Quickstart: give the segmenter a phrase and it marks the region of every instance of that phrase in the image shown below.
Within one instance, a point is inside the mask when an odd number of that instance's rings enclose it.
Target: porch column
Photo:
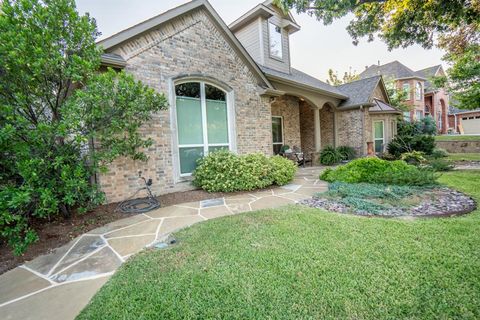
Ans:
[[[319,152],[321,149],[321,132],[320,121],[319,114],[320,116],[319,110],[318,108],[314,108],[314,118],[315,138],[315,148],[316,152]]]

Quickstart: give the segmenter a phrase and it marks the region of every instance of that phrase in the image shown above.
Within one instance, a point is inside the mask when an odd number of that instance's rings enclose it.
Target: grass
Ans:
[[[337,214],[296,206],[290,206],[274,210],[267,210],[207,221],[176,233],[178,244],[166,250],[142,252],[127,262],[97,294],[77,318],[84,319],[336,319],[441,319],[456,318],[475,319],[480,317],[480,211],[457,218],[402,220],[398,219],[366,218]],[[442,174],[441,182],[470,194],[480,202],[480,170],[466,172],[456,171]]]
[[[480,161],[480,153],[450,153],[446,159],[448,160],[457,161]]]
[[[435,136],[435,140],[438,141],[480,141],[480,136],[478,135],[437,135],[439,136]]]

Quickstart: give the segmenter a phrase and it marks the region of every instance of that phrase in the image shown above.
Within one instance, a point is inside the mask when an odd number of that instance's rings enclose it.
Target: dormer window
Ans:
[[[271,56],[277,58],[281,59],[283,58],[282,45],[282,31],[280,27],[270,22],[269,23],[269,34],[270,54]]]

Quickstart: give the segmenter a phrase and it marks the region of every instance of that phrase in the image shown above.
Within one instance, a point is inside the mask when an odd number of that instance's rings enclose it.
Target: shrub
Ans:
[[[352,160],[355,158],[356,154],[356,152],[354,148],[349,146],[340,146],[337,148],[337,152],[341,155],[343,161],[344,160]]]
[[[326,170],[321,174],[320,179],[330,182],[339,181],[350,183],[358,183],[362,182],[373,183],[401,185],[413,185],[420,186],[436,184],[437,177],[433,170],[423,169],[421,170],[414,166],[408,164],[403,161],[388,161],[375,158],[364,158],[357,159],[345,165],[332,170]]]
[[[193,184],[209,192],[224,192],[245,191],[268,187],[274,183],[281,185],[288,183],[294,177],[296,170],[295,164],[290,160],[277,156],[269,158],[262,154],[236,155],[226,150],[221,150],[210,154],[199,161],[196,169],[193,174],[194,178]]]
[[[454,167],[454,165],[450,161],[442,159],[433,159],[428,162],[428,167],[437,172],[443,172],[452,170]]]
[[[418,151],[422,152],[428,155],[432,154],[435,147],[435,140],[433,136],[424,135],[408,136],[404,136],[398,135],[388,144],[387,148],[388,152],[396,157],[400,157],[400,155],[407,152]]]
[[[448,157],[448,152],[446,150],[439,148],[435,148],[432,153],[431,156],[433,159],[438,159]]]
[[[320,163],[328,166],[333,165],[341,161],[342,159],[342,155],[335,148],[331,146],[327,146],[321,151],[320,156]]]
[[[277,185],[283,185],[287,184],[294,178],[297,168],[296,164],[290,160],[280,156],[274,156],[269,159],[271,168],[270,177],[273,183]]]
[[[380,153],[379,158],[384,160],[391,161],[398,160],[398,157],[395,156],[387,152],[385,152],[381,154]]]
[[[408,152],[401,155],[401,160],[405,161],[406,163],[414,165],[418,165],[422,164],[426,162],[426,160],[424,156],[424,153],[419,151],[411,151],[413,152]]]

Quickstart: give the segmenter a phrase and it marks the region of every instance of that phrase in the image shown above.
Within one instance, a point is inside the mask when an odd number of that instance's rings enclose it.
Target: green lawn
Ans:
[[[331,213],[295,206],[273,210],[267,210],[208,221],[177,233],[178,244],[166,250],[142,252],[126,263],[99,292],[81,314],[78,319],[321,319],[417,319],[480,318],[480,211],[456,218],[407,220],[358,217]],[[456,172],[445,173],[440,181],[470,194],[480,201],[480,171]]]
[[[438,141],[480,141],[480,136],[478,135],[438,135],[440,136],[435,136],[435,140]]]
[[[480,161],[480,153],[450,153],[446,159],[454,161]]]

